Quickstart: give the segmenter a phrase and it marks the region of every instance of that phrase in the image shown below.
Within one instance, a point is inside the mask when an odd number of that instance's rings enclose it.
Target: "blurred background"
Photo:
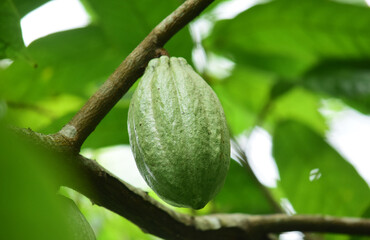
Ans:
[[[197,211],[170,207],[181,212],[198,215],[221,212],[230,213],[268,214],[283,211],[289,214],[325,214],[337,216],[370,217],[370,33],[370,10],[366,1],[360,0],[310,0],[304,1],[282,0],[268,1],[220,0],[215,2],[190,24],[179,32],[165,47],[171,56],[184,57],[213,88],[222,103],[233,138],[232,161],[224,188],[204,209]],[[134,1],[124,0],[34,0],[5,0],[0,5],[0,117],[3,124],[25,128],[44,133],[54,133],[64,126],[124,59],[157,24],[183,2],[178,0],[155,1],[151,0]],[[127,129],[127,111],[136,83],[106,117],[83,145],[82,154],[97,161],[121,179],[146,191],[160,201],[144,182],[137,169],[129,145]],[[83,215],[86,219],[97,239],[159,239],[142,231],[138,227],[121,217],[93,204],[82,195],[67,188],[60,188],[59,193],[72,199]],[[9,148],[8,132],[0,137],[3,142],[3,162],[17,151]],[[21,184],[29,178],[23,169],[9,174],[9,178],[17,176]],[[324,235],[319,239],[361,239],[355,237],[334,235]],[[302,239],[302,233],[281,234],[280,239]],[[30,209],[15,201],[14,205],[19,216]],[[40,219],[44,212],[41,192],[34,199],[40,206]],[[19,158],[43,154],[25,151],[19,153]],[[8,183],[4,174],[3,189],[17,187]],[[24,169],[25,165],[14,162],[9,168]],[[18,193],[13,198],[30,199],[29,195]],[[9,210],[9,216],[15,213]],[[45,204],[50,202],[46,197]]]

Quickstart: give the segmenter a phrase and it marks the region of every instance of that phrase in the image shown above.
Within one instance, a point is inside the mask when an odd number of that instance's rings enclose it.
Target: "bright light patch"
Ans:
[[[195,42],[199,43],[208,36],[209,36],[210,33],[214,23],[210,20],[205,17],[200,17],[195,21],[189,24],[191,34]]]
[[[81,3],[77,0],[54,0],[45,4],[31,12],[21,19],[21,25],[24,42],[27,47],[32,41],[37,39],[53,33],[86,26],[90,23],[90,19],[84,8]]]
[[[272,155],[272,138],[267,131],[258,127],[253,130],[248,139],[244,134],[238,137],[237,138],[238,143],[245,152],[248,157],[248,161],[253,171],[260,182],[269,187],[276,187],[276,182],[279,178],[279,175],[277,167]],[[232,148],[231,156],[235,159],[235,152]]]
[[[330,122],[330,129],[327,134],[327,138],[334,148],[346,158],[350,162],[351,162],[358,172],[367,182],[370,186],[370,173],[369,175],[370,163],[369,159],[370,153],[369,143],[370,141],[370,117],[362,114],[352,109],[347,108],[333,116]]]
[[[232,68],[234,64],[230,65],[230,61],[220,61],[219,62],[220,58],[215,59],[215,58],[209,60],[202,45],[202,40],[206,38],[211,32],[215,22],[216,21],[224,19],[231,19],[233,18],[242,12],[255,5],[263,2],[266,0],[252,0],[248,1],[242,0],[230,0],[220,4],[213,10],[209,13],[207,13],[200,17],[196,20],[190,23],[190,31],[192,36],[195,43],[195,47],[193,51],[193,62],[196,68],[199,72],[204,73],[206,70],[208,74],[215,76],[219,79],[222,79],[230,75]],[[211,63],[209,63],[213,60],[217,60]],[[226,68],[222,66],[226,66]]]
[[[282,240],[300,240],[304,239],[304,235],[300,232],[286,232],[288,233],[284,233],[280,235],[279,239]]]
[[[212,53],[208,53],[207,58],[208,56],[207,61],[206,70],[208,75],[220,80],[224,79],[230,76],[235,65],[235,63],[228,59],[218,55]]]
[[[261,128],[257,127],[253,131],[250,137],[247,149],[247,155],[249,158],[250,164],[252,168],[256,175],[263,184],[270,187],[276,187],[276,180],[280,179],[277,167],[272,155],[272,138],[270,134],[265,130]]]
[[[0,69],[5,69],[10,66],[13,62],[13,60],[9,59],[1,59],[0,62]]]
[[[91,150],[87,149],[83,150],[82,155],[86,157],[95,159],[104,167],[109,171],[119,178],[128,183],[134,186],[142,189],[146,191],[150,191],[148,186],[142,177],[136,165],[135,160],[129,145],[118,145],[111,147],[101,148],[97,150]]]
[[[218,19],[231,19],[233,18],[242,12],[252,7],[262,1],[256,0],[248,0],[250,1],[242,0],[232,0],[220,4],[217,6],[213,12],[217,18]]]
[[[321,175],[320,169],[316,168],[314,169],[312,169],[309,174],[309,180],[312,181],[310,182],[315,181],[321,178],[322,174]]]
[[[283,209],[284,209],[285,213],[289,215],[293,215],[296,214],[296,211],[295,211],[293,206],[289,201],[287,198],[284,198],[280,199],[280,204]]]

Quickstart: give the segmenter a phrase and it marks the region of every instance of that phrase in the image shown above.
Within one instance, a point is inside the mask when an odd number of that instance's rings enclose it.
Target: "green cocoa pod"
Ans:
[[[151,60],[132,98],[128,115],[128,128],[132,150],[139,170],[147,183],[162,199],[172,205],[180,207],[190,207],[196,209],[202,208],[218,193],[224,182],[229,167],[230,155],[230,138],[223,110],[217,96],[207,83],[201,78],[183,58],[179,58],[162,56]]]

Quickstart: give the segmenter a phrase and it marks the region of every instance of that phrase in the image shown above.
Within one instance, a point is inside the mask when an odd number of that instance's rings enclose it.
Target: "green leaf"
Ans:
[[[7,109],[5,119],[10,125],[16,126],[22,128],[30,128],[36,131],[39,131],[46,128],[51,124],[50,130],[54,130],[54,132],[46,132],[49,133],[55,133],[70,120],[73,117],[69,113],[74,113],[78,111],[79,108],[83,106],[84,99],[69,95],[64,94],[62,95],[58,95],[43,99],[43,100],[32,103],[7,101],[6,103]],[[67,115],[69,115],[70,119],[65,119],[65,122],[60,122],[60,119],[64,118]],[[52,126],[59,126],[60,128],[58,129],[53,128]]]
[[[52,134],[57,132],[62,129],[62,127],[68,123],[73,117],[76,113],[77,112],[73,112],[69,113],[60,117],[60,118],[54,120],[48,125],[43,127],[39,130],[38,131],[44,134]]]
[[[287,93],[295,87],[295,84],[291,83],[292,82],[282,81],[277,81],[272,87],[270,91],[270,100],[275,100],[280,97]]]
[[[63,211],[56,197],[56,193],[58,186],[56,179],[62,172],[63,166],[51,164],[50,158],[57,159],[57,156],[48,152],[44,149],[25,141],[3,127],[2,123],[0,123],[0,157],[2,166],[0,169],[0,186],[1,192],[0,205],[1,217],[0,221],[1,229],[1,238],[9,240],[29,239],[48,240],[52,239],[59,240],[76,240],[71,231],[68,231],[68,219],[63,215]]]
[[[126,0],[109,0],[105,1],[95,0],[84,0],[83,3],[86,7],[86,8],[91,10],[94,17],[94,23],[102,28],[108,39],[117,47],[123,51],[125,57],[150,33],[150,31],[168,15],[176,9],[183,2],[176,0],[159,1],[153,0],[130,1]],[[188,29],[186,27],[174,36],[165,47],[169,52],[171,56],[185,57],[189,63],[191,59],[191,53],[193,45]]]
[[[18,12],[21,17],[25,16],[26,14],[39,7],[48,2],[50,0],[31,0],[33,1],[25,0],[11,0],[16,8],[17,8]]]
[[[128,239],[136,240],[134,239],[147,240],[160,240],[153,235],[146,233],[136,225],[128,220],[122,217],[117,214],[95,204],[91,204],[91,200],[87,198],[79,193],[67,188],[62,188],[63,194],[74,200],[78,207],[93,227],[97,239],[102,240],[121,239],[123,240]]]
[[[233,133],[234,134],[238,134],[247,129],[254,126],[257,116],[264,106],[269,97],[270,88],[271,88],[275,80],[269,74],[249,68],[235,68],[231,76],[223,80],[217,82],[212,85],[222,104],[229,124]]]
[[[363,218],[370,218],[370,204],[367,209],[366,209],[362,215]]]
[[[366,113],[370,113],[370,71],[369,67],[370,61],[352,61],[348,60],[346,61],[327,61],[317,66],[307,73],[302,79],[303,86],[313,91],[326,95],[343,99],[348,104],[353,107]]]
[[[250,8],[233,19],[216,23],[214,31],[205,43],[207,50],[233,56],[238,64],[251,65],[274,72],[284,77],[293,78],[297,77],[321,59],[370,58],[370,36],[367,29],[370,24],[370,8],[344,4],[331,1],[314,0],[308,1],[279,0],[273,1]]]
[[[215,210],[218,212],[237,213],[264,214],[273,213],[274,210],[267,200],[261,189],[258,185],[250,175],[240,164],[235,161],[231,160],[230,167],[224,186],[220,192],[213,201]]]
[[[96,27],[86,27],[88,28],[77,29],[56,33],[37,40],[28,47],[30,53],[38,65],[35,69],[24,61],[16,61],[4,71],[0,72],[0,94],[7,100],[17,101],[20,100],[28,102],[42,99],[64,93],[85,97],[90,96],[97,86],[107,79],[123,59],[124,55],[109,45],[109,41],[104,37],[100,29]]]
[[[219,90],[220,92],[220,88],[232,97],[234,101],[240,103],[248,109],[254,112],[258,112],[262,109],[265,102],[267,101],[270,90],[274,82],[274,78],[270,75],[250,68],[237,68],[233,71],[231,76],[219,82],[217,85],[220,85]],[[222,93],[220,93],[220,97],[222,97]]]
[[[4,0],[0,2],[0,59],[9,58],[15,59],[15,58],[25,54],[25,46],[23,41],[21,29],[20,24],[20,17],[16,9],[11,0]]]
[[[216,93],[219,98],[225,113],[226,118],[229,128],[233,135],[239,134],[249,127],[254,125],[255,118],[255,114],[251,112],[241,104],[233,100],[232,96],[228,95],[228,93],[224,93],[221,86],[213,86],[213,89]]]
[[[73,234],[75,239],[78,240],[95,240],[96,238],[93,230],[88,222],[75,203],[75,202],[68,198],[64,196],[60,195],[58,195],[58,199],[60,202],[64,211],[63,213],[65,217],[69,219],[68,224],[69,229],[68,230]]]
[[[129,144],[129,140],[127,126],[127,122],[128,106],[122,106],[118,105],[111,110],[87,139],[83,144],[83,148],[93,148],[93,149],[110,146],[124,144]],[[49,125],[41,129],[40,132],[47,134],[54,133],[58,131],[66,124],[70,121],[75,114],[75,112],[65,115],[54,121]]]
[[[323,135],[327,129],[326,121],[325,121],[324,117],[320,114],[318,110],[320,106],[320,97],[313,93],[304,89],[305,88],[296,87],[291,89],[284,94],[274,100],[272,107],[266,120],[269,128],[273,129],[277,122],[284,120],[295,120],[304,123]]]
[[[280,184],[288,199],[292,204],[297,213],[308,214],[328,214],[338,216],[350,216],[357,217],[361,215],[369,205],[370,201],[370,191],[369,187],[356,171],[353,166],[344,159],[318,134],[306,126],[300,123],[292,121],[281,122],[276,128],[273,139],[273,152],[279,171],[281,180]]]
[[[82,148],[97,148],[115,145],[124,144],[129,144],[128,130],[127,126],[128,104],[125,106],[117,106],[113,108],[101,122],[94,131],[84,143]]]

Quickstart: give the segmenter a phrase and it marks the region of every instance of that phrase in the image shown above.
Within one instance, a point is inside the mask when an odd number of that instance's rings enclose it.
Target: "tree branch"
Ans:
[[[87,181],[83,184],[76,180],[68,181],[66,185],[89,197],[93,203],[104,207],[128,219],[147,232],[165,239],[223,239],[251,239],[255,240],[264,239],[267,233],[278,233],[290,231],[319,232],[366,235],[370,235],[370,220],[357,218],[340,218],[324,216],[302,215],[289,216],[284,214],[280,214],[259,216],[254,216],[243,214],[218,214],[202,216],[192,216],[179,213],[167,208],[147,195],[147,193],[128,184],[118,179],[94,161],[81,156],[71,156],[69,163],[74,165],[73,169],[78,169],[78,176]]]
[[[297,231],[308,232],[332,233],[359,235],[370,235],[370,219],[353,218],[345,217],[340,218],[336,217],[315,215],[295,215],[291,216],[280,214],[275,215],[257,216],[250,217],[250,227],[256,231],[279,232]]]
[[[94,203],[112,211],[136,224],[145,232],[167,239],[183,240],[188,239],[237,240],[241,239],[248,240],[267,240],[267,233],[279,233],[289,231],[320,232],[362,235],[370,235],[370,219],[352,218],[341,218],[325,216],[303,215],[288,216],[284,214],[266,215],[261,216],[242,214],[217,214],[201,216],[192,216],[176,212],[166,207],[150,197],[147,193],[120,180],[94,161],[64,149],[63,141],[53,136],[36,133],[29,130],[19,130],[21,134],[28,137],[32,142],[45,147],[47,151],[52,150],[56,151],[59,157],[52,159],[62,166],[59,178],[60,184],[72,188],[88,197]]]
[[[89,135],[93,132],[96,127],[105,116],[143,73],[146,66],[149,61],[157,55],[157,49],[162,48],[167,41],[176,33],[197,16],[210,4],[215,0],[187,0],[182,5],[155,27],[152,31],[133,51],[120,65],[108,79],[71,120],[68,124],[63,127],[59,133],[67,138],[75,152],[78,152],[82,144]]]

